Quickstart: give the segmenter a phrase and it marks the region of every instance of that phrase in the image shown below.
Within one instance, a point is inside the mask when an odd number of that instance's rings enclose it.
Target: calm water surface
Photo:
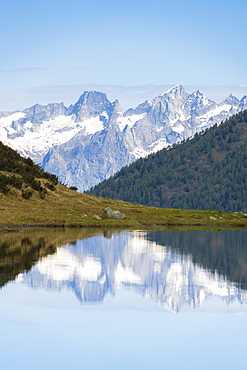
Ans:
[[[195,231],[134,231],[40,230],[11,234],[0,234],[0,368],[5,370],[20,369],[142,369],[247,369],[246,345],[247,341],[247,230]]]

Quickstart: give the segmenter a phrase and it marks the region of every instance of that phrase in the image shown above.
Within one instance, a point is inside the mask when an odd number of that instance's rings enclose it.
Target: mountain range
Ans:
[[[45,171],[55,174],[61,182],[69,186],[76,186],[80,192],[86,190],[111,176],[123,167],[142,157],[193,136],[198,132],[223,121],[229,117],[247,108],[247,97],[243,96],[241,100],[231,95],[219,104],[207,98],[199,90],[190,94],[186,92],[182,85],[178,85],[150,101],[146,101],[135,108],[131,108],[123,112],[118,101],[110,102],[105,94],[97,91],[85,91],[74,105],[67,107],[62,103],[55,103],[44,106],[37,104],[22,111],[10,112],[0,112],[0,140],[14,149],[24,156],[29,157],[42,166]]]

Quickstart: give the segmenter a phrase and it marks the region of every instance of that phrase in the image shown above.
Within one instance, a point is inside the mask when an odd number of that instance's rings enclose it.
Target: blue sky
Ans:
[[[63,101],[67,104],[74,103],[83,90],[91,87],[108,93],[110,100],[119,96],[124,105],[133,106],[144,97],[152,98],[151,94],[181,83],[189,88],[200,88],[212,98],[222,98],[229,92],[234,92],[240,97],[247,92],[247,47],[245,42],[247,31],[247,0],[210,0],[206,1],[192,0],[154,0],[150,1],[130,0],[120,1],[106,0],[0,0],[1,20],[0,24],[1,40],[0,79],[1,83],[0,98],[0,110],[9,109],[22,109],[38,102],[43,104],[54,101]]]

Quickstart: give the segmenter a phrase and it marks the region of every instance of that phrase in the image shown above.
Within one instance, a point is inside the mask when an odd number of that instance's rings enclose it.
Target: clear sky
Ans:
[[[1,36],[0,81],[1,85],[0,96],[0,110],[9,109],[22,109],[38,102],[43,104],[54,101],[63,101],[67,104],[74,103],[84,88],[92,86],[110,94],[110,98],[115,99],[118,93],[125,95],[130,92],[126,87],[143,86],[138,88],[141,103],[143,89],[151,91],[157,85],[160,89],[178,84],[200,88],[202,86],[221,87],[223,96],[225,92],[237,92],[240,96],[247,92],[247,47],[246,43],[247,27],[247,0],[239,0],[128,0],[0,0],[0,11],[1,17],[0,28]],[[129,95],[129,106],[135,105],[136,94],[132,103]]]

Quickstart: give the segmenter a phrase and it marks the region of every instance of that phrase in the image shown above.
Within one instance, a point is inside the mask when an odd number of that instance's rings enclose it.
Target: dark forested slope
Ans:
[[[216,125],[200,134],[196,134],[194,138],[176,145],[168,150],[164,149],[145,158],[141,159],[122,169],[114,176],[91,189],[87,194],[122,200],[150,206],[190,209],[214,209],[222,211],[238,211],[247,212],[247,111],[243,111],[218,126]]]

